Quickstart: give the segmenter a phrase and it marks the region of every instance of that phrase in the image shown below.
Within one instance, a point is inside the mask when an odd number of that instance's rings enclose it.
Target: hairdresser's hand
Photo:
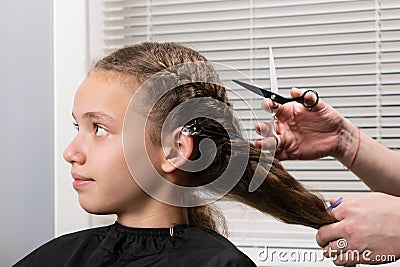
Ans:
[[[344,117],[337,112],[337,111],[320,99],[318,104],[310,111],[300,103],[292,102],[284,105],[280,105],[275,109],[277,121],[275,124],[276,131],[280,138],[281,144],[275,155],[279,160],[295,159],[300,160],[306,160],[315,159],[327,156],[338,156],[341,152],[339,146],[339,135],[345,121]],[[267,123],[262,123],[256,126],[256,131],[263,136],[266,137],[270,135],[269,128]],[[267,111],[271,111],[273,104],[271,100],[265,99],[262,104],[262,108]],[[256,141],[256,146],[261,147],[268,147],[268,139],[264,138]],[[296,97],[301,96],[302,90],[292,88],[290,92],[292,97]]]
[[[335,265],[351,265],[357,263],[375,264],[395,261],[400,258],[400,198],[380,193],[367,193],[348,196],[344,198],[342,202],[337,207],[332,210],[332,213],[339,222],[324,226],[319,229],[316,238],[318,244],[324,248],[324,255],[328,257],[333,257]]]

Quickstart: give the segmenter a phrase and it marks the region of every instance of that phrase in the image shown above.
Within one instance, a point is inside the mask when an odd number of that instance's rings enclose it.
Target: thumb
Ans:
[[[292,89],[291,87],[290,93],[292,97],[293,98],[302,96],[303,94],[306,90],[300,89],[293,87]],[[327,104],[322,100],[319,98],[317,105],[314,107],[313,107],[312,111],[316,112],[326,108]],[[308,103],[315,103],[316,99],[315,96],[316,98],[315,94],[311,93],[305,95],[305,101]]]

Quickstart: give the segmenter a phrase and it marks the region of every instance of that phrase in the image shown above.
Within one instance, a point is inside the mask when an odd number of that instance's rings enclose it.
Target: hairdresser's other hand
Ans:
[[[337,112],[337,111],[320,99],[318,104],[310,111],[300,103],[294,102],[288,103],[284,105],[280,105],[275,109],[277,121],[275,123],[276,131],[280,138],[281,144],[278,151],[276,151],[275,157],[280,160],[294,159],[301,160],[306,160],[315,159],[327,156],[335,156],[340,153],[338,145],[339,143],[339,136],[345,118]],[[256,126],[256,131],[265,137],[269,136],[268,124],[261,123]],[[273,104],[270,99],[265,99],[262,104],[262,108],[267,111],[271,111]],[[292,87],[290,93],[292,97],[297,97],[302,95],[303,91]],[[261,147],[267,147],[268,139],[264,138],[256,141],[256,146]]]
[[[332,210],[332,213],[339,222],[321,227],[318,232],[316,238],[318,244],[324,248],[324,255],[327,257],[332,257],[336,265],[346,266],[358,263],[375,264],[392,262],[400,258],[400,208],[400,198],[381,193],[366,193],[346,196],[343,200],[337,207]],[[336,200],[332,198],[331,203]]]

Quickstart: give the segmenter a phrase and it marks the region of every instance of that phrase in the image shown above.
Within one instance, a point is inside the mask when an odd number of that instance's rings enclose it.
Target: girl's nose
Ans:
[[[85,163],[86,159],[86,155],[85,150],[81,141],[80,140],[78,134],[67,147],[64,152],[63,155],[64,159],[68,162],[72,164],[75,163],[82,165]]]

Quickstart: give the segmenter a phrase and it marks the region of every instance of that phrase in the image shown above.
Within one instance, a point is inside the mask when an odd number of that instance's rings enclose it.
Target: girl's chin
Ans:
[[[81,207],[88,213],[95,215],[104,215],[115,214],[115,211],[109,210],[104,209],[104,205],[101,205],[101,203],[89,203],[80,197],[79,198],[79,202]]]

